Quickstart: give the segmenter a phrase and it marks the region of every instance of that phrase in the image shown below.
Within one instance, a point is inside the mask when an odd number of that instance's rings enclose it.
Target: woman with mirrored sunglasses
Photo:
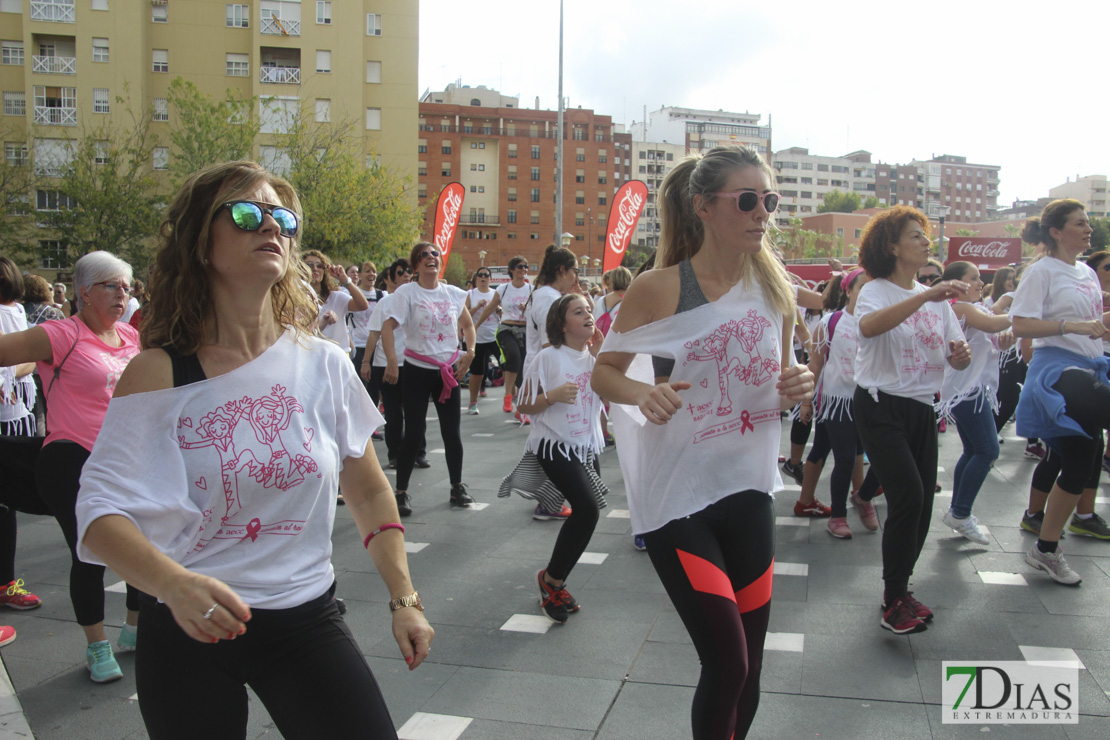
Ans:
[[[336,603],[331,541],[339,483],[364,545],[392,598],[392,633],[411,670],[424,661],[433,635],[408,575],[403,535],[392,491],[373,454],[371,434],[382,421],[343,350],[315,334],[316,305],[303,286],[308,274],[290,232],[268,210],[256,229],[243,229],[220,204],[242,199],[294,214],[301,209],[292,185],[250,161],[209,166],[191,176],[167,207],[161,227],[149,314],[141,327],[145,349],[124,372],[107,412],[103,431],[84,470],[78,510],[79,553],[88,562],[105,563],[143,591],[136,670],[140,709],[150,738],[195,738],[197,709],[220,737],[246,737],[249,684],[285,738],[397,737],[380,690]]]

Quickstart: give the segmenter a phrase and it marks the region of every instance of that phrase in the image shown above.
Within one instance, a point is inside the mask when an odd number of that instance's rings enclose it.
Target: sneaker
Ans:
[[[338,492],[337,495],[337,505],[340,506],[345,506],[345,501],[342,492]]]
[[[803,479],[804,467],[802,463],[791,463],[790,460],[785,460],[780,468],[788,475],[794,478],[794,479],[798,485],[802,485]]]
[[[483,398],[487,397],[487,393],[486,389],[482,386],[479,393],[479,397]]]
[[[646,543],[643,537],[636,535],[633,539],[634,548],[639,551],[646,551],[647,549]]]
[[[468,415],[479,415],[479,411],[476,403],[468,405],[468,412],[467,410]]]
[[[938,433],[946,433],[947,429],[947,424],[945,419],[941,419],[938,424]]]
[[[43,601],[35,595],[30,593],[23,588],[24,584],[24,580],[20,579],[9,583],[6,589],[0,592],[0,605],[17,610],[28,610],[40,607]]]
[[[86,652],[86,663],[92,681],[99,683],[109,682],[121,679],[123,675],[117,662],[114,657],[111,645],[106,639],[88,645]]]
[[[841,539],[852,539],[852,532],[848,524],[846,517],[835,517],[829,519],[826,529],[828,533],[834,537]]]
[[[822,518],[831,516],[831,508],[815,498],[810,504],[804,504],[800,501],[797,501],[794,506],[794,515],[801,517],[809,517]]]
[[[533,519],[541,521],[560,520],[564,520],[568,518],[572,512],[571,508],[563,504],[559,512],[553,512],[543,508],[542,504],[538,504],[535,508],[532,515]]]
[[[1043,522],[1044,516],[1043,511],[1030,515],[1028,511],[1024,511],[1020,525],[1021,529],[1039,536]],[[1060,536],[1061,541],[1066,537],[1066,530],[1062,530]]]
[[[904,596],[896,598],[890,606],[884,610],[880,624],[884,628],[896,634],[910,634],[922,632],[928,629],[926,623],[916,615],[912,606]]]
[[[137,646],[137,626],[133,627],[125,623],[121,629],[117,642],[117,648],[119,652],[130,652],[135,650]]]
[[[514,418],[522,425],[530,425],[530,418],[526,415],[519,412],[514,412]]]
[[[454,506],[467,506],[476,502],[467,492],[465,484],[459,483],[452,486],[450,493],[450,503]]]
[[[4,646],[12,642],[16,639],[16,630],[10,626],[0,626],[0,646]]]
[[[913,592],[907,592],[905,596],[903,597],[916,617],[927,623],[932,620],[934,616],[933,611],[913,597]],[[884,601],[880,606],[881,610],[885,612],[889,608]]]
[[[988,545],[990,541],[989,537],[978,524],[978,520],[974,515],[970,515],[966,518],[962,519],[955,517],[949,509],[942,515],[942,523],[967,539],[982,545]]]
[[[1077,516],[1073,516],[1068,528],[1072,532],[1078,534],[1092,537],[1103,540],[1110,540],[1110,527],[1108,527],[1107,522],[1096,513],[1089,518],[1080,520]]]
[[[607,431],[604,435],[604,443],[606,447],[613,446],[615,445],[615,440],[612,434]]]
[[[1043,459],[1045,455],[1045,447],[1039,441],[1035,443],[1029,444],[1025,447],[1024,454],[1025,458],[1037,460]]]
[[[848,498],[859,515],[862,525],[869,531],[875,531],[880,527],[874,505],[870,501],[866,501],[861,498],[857,492],[852,492]]]
[[[511,396],[505,396],[503,403],[503,411],[506,413],[512,413],[513,410],[512,405],[512,400]]]
[[[1059,583],[1067,585],[1079,585],[1082,580],[1080,576],[1070,568],[1059,549],[1054,553],[1042,553],[1035,542],[1025,556],[1025,561],[1033,567],[1046,572],[1051,578]]]
[[[539,588],[541,608],[546,616],[553,621],[560,624],[566,623],[570,610],[566,602],[567,593],[565,587],[556,588],[546,583],[543,576],[546,570],[540,570],[536,575]]]
[[[399,514],[402,517],[406,517],[412,515],[412,500],[407,492],[402,491],[395,494],[396,502]]]
[[[423,455],[419,455],[415,461],[415,468],[426,469],[431,467],[430,464],[425,455],[421,454]]]

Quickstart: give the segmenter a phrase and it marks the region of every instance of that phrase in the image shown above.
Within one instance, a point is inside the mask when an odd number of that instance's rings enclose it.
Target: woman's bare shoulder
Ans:
[[[162,390],[173,387],[173,371],[170,357],[161,347],[142,351],[130,360],[115,389],[113,397],[118,398],[134,394]]]

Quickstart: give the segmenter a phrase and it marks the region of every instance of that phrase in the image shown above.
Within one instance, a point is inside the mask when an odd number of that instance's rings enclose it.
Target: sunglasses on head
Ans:
[[[216,211],[217,216],[222,209],[227,209],[231,215],[233,223],[243,231],[256,231],[260,229],[266,214],[270,215],[278,225],[280,235],[287,237],[295,237],[298,230],[298,216],[287,208],[268,205],[252,201],[240,200],[222,204]]]
[[[741,192],[719,192],[710,194],[723,197],[735,198],[737,204],[738,210],[745,213],[754,211],[761,199],[765,209],[768,213],[772,213],[777,210],[780,198],[780,194],[776,192],[768,192],[761,195],[754,191],[745,191]]]

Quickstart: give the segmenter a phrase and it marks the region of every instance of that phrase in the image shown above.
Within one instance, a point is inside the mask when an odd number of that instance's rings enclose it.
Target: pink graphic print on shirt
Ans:
[[[565,374],[566,381],[575,384],[578,388],[578,402],[565,414],[568,424],[581,426],[572,432],[572,436],[579,436],[590,433],[590,425],[594,411],[594,399],[590,392],[590,384],[591,372],[587,371],[577,375]]]
[[[929,365],[926,359],[920,351],[921,347],[933,351],[943,347],[943,340],[937,329],[941,321],[941,317],[932,312],[923,309],[917,311],[910,316],[907,322],[913,329],[914,342],[911,348],[903,350],[903,365],[900,371],[905,374],[915,374],[931,371],[943,371],[943,365]]]
[[[424,338],[430,342],[443,342],[456,335],[455,321],[453,317],[452,304],[450,300],[433,300],[422,303],[423,310],[418,323],[419,330]]]
[[[1103,311],[1103,294],[1099,287],[1091,283],[1083,282],[1077,285],[1077,292],[1084,297],[1090,306],[1087,316],[1084,317],[1085,320],[1099,320]]]
[[[747,317],[740,320],[731,320],[721,325],[704,339],[687,342],[684,346],[691,351],[687,355],[686,362],[697,361],[715,361],[717,365],[720,396],[715,415],[724,416],[732,413],[732,400],[729,392],[731,379],[735,378],[746,385],[759,386],[771,379],[779,370],[779,360],[775,358],[763,358],[758,345],[763,338],[764,331],[773,325],[753,309],[747,312]],[[734,339],[746,356],[746,361],[738,354],[730,352],[730,342]]]
[[[303,407],[294,397],[286,396],[284,386],[274,385],[270,395],[255,399],[246,396],[236,401],[229,401],[203,417],[196,429],[198,441],[187,441],[184,434],[178,436],[179,446],[184,450],[212,447],[219,459],[224,500],[224,513],[220,520],[220,528],[211,538],[198,542],[196,550],[201,549],[211,539],[257,539],[259,534],[275,534],[296,535],[302,530],[303,520],[291,520],[264,525],[257,517],[242,525],[230,520],[244,509],[240,494],[240,480],[252,479],[264,489],[271,488],[287,491],[300,485],[305,480],[305,473],[315,473],[318,467],[314,459],[304,454],[290,455],[280,434],[288,428],[295,413],[303,413]],[[267,448],[268,454],[258,447],[262,460],[250,447],[249,438],[244,439],[241,423],[245,418],[256,442]],[[187,417],[178,420],[177,429],[192,427],[192,420]],[[207,509],[201,532],[211,523],[213,510]],[[248,447],[237,453],[234,438],[238,430],[241,445]],[[310,441],[316,432],[313,427],[304,427],[305,435]],[[205,478],[201,477],[194,485],[206,491]]]

